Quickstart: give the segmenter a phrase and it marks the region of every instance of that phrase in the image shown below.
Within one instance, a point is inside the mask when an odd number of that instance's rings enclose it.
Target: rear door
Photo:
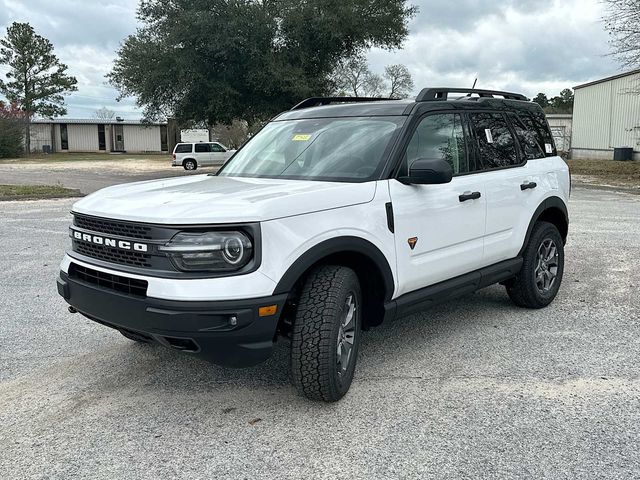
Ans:
[[[405,185],[396,180],[389,181],[393,210],[399,287],[397,296],[479,269],[483,261],[483,239],[485,230],[486,200],[482,176],[475,174],[475,163],[469,151],[469,131],[463,127],[463,117],[456,113],[436,113],[427,115],[420,120],[406,149],[399,175],[405,175],[410,165],[417,159],[443,158],[452,165],[454,176],[450,183],[438,185]]]
[[[542,200],[541,194],[544,189],[542,172],[530,161],[545,155],[542,149],[515,115],[501,112],[479,112],[469,114],[479,159],[482,167],[487,199],[487,215],[484,251],[484,264],[489,265],[516,257],[522,246],[525,231],[535,210]]]
[[[211,148],[211,144],[207,143],[197,143],[194,145],[195,157],[197,162],[199,166],[205,166],[212,165],[213,163]]]

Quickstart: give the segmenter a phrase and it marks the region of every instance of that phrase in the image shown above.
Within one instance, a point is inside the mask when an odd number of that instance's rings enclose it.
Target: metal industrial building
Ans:
[[[632,147],[634,160],[640,160],[640,69],[602,79],[574,87],[575,93],[573,116],[571,153],[573,159],[613,159],[613,148]]]
[[[158,153],[170,151],[176,143],[170,139],[176,135],[169,135],[167,123],[144,123],[139,121],[123,120],[70,119],[33,120],[31,126],[31,150],[41,152],[47,148],[54,152],[116,152],[139,153]]]

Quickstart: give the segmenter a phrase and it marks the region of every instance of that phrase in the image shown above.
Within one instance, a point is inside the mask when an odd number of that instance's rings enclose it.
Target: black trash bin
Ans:
[[[633,160],[633,148],[629,147],[622,147],[618,148],[614,148],[614,160],[619,161],[629,161]]]

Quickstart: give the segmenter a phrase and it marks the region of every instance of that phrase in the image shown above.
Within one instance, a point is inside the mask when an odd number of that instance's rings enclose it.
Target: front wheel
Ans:
[[[524,251],[522,268],[514,280],[507,284],[507,292],[512,301],[519,306],[536,309],[545,307],[553,301],[557,294],[563,277],[564,267],[564,242],[556,226],[547,222],[539,222],[534,225],[529,242]]]
[[[195,160],[185,160],[183,164],[184,169],[189,171],[198,169],[197,168],[197,164]]]
[[[321,266],[311,273],[307,279],[301,292],[293,327],[291,346],[291,370],[292,382],[300,393],[310,399],[334,402],[343,397],[350,387],[354,374],[361,333],[361,291],[359,281],[354,271],[345,266]]]

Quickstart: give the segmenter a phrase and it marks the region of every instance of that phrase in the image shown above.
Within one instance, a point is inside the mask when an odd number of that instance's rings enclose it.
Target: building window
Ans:
[[[169,149],[168,148],[168,129],[166,125],[162,125],[160,126],[161,146],[161,151],[166,153]]]
[[[68,131],[67,124],[60,124],[60,130],[61,146],[61,150],[67,150],[69,149],[68,140]]]
[[[101,124],[102,125],[98,125],[98,134],[99,150],[104,151],[106,151],[106,140],[105,129],[105,125]]]

